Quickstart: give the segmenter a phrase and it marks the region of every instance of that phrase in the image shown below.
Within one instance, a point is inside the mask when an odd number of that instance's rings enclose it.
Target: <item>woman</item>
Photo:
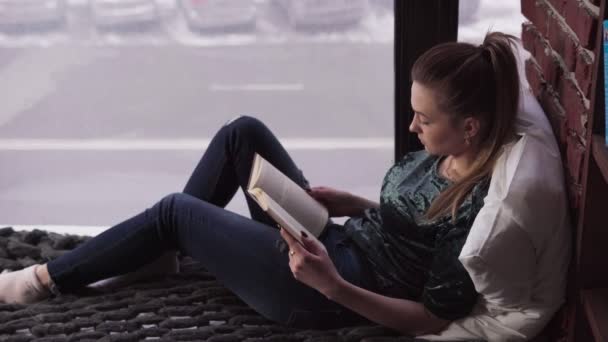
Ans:
[[[519,93],[519,80],[512,48],[514,37],[498,33],[489,33],[480,47],[464,43],[446,43],[434,47],[419,58],[412,69],[412,106],[415,112],[409,130],[417,134],[426,150],[408,154],[388,171],[383,183],[379,205],[346,192],[324,187],[312,188],[272,133],[257,119],[242,117],[225,124],[214,137],[183,191],[165,197],[149,209],[111,228],[74,250],[44,265],[35,265],[20,271],[0,275],[0,302],[35,303],[55,292],[66,292],[109,277],[133,271],[172,250],[177,250],[198,260],[223,283],[262,315],[289,326],[311,328],[334,328],[372,321],[411,335],[438,332],[450,322],[470,314],[477,298],[473,283],[458,258],[475,216],[483,204],[493,166],[503,144],[512,138]],[[247,198],[252,220],[224,209],[239,187],[246,188],[253,156],[257,152],[328,207],[331,216],[352,216],[343,226],[331,223],[319,240],[304,236],[302,245],[282,229],[251,200]],[[289,250],[281,249],[284,240]]]

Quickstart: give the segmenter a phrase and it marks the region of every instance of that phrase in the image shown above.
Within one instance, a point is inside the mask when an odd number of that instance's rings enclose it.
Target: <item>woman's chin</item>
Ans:
[[[439,153],[436,149],[430,148],[426,145],[423,145],[426,152],[431,155],[441,155],[441,153]]]

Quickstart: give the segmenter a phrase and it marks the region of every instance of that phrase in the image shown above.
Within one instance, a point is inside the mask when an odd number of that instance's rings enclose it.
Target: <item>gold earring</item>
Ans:
[[[465,136],[465,143],[466,145],[470,145],[471,143],[470,138],[469,136]]]

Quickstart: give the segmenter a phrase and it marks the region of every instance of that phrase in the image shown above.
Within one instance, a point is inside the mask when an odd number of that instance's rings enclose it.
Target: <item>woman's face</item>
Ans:
[[[411,104],[414,111],[414,116],[409,128],[410,131],[417,134],[419,139],[429,154],[438,155],[452,155],[456,156],[465,152],[471,147],[465,143],[465,134],[466,132],[464,120],[453,122],[448,115],[440,111],[437,106],[436,96],[433,90],[414,81],[411,90]]]

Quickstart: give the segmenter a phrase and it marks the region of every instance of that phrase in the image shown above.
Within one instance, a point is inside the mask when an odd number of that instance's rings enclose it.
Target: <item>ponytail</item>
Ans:
[[[457,210],[476,184],[490,176],[503,145],[512,137],[514,124],[520,95],[520,84],[516,58],[513,51],[517,37],[497,32],[487,33],[482,45],[477,46],[467,43],[446,43],[435,46],[425,53],[417,60],[412,69],[412,80],[433,89],[439,97],[438,101],[439,109],[456,119],[463,119],[468,116],[473,116],[479,119],[481,126],[477,146],[479,150],[478,156],[469,173],[440,193],[432,203],[426,214],[427,220],[434,220],[449,214],[455,219]]]

